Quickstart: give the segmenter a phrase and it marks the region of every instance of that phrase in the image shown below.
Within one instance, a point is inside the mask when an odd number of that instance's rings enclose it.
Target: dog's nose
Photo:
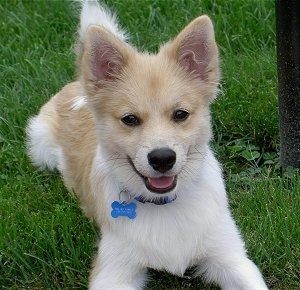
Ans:
[[[164,173],[172,168],[176,161],[176,153],[172,150],[168,148],[161,148],[151,151],[148,155],[148,161],[154,170],[161,172],[159,173]]]

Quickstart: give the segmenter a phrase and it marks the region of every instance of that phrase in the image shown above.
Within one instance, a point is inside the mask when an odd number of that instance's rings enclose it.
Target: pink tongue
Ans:
[[[170,187],[173,183],[174,181],[174,177],[164,176],[157,178],[148,178],[150,184],[153,188],[162,189]]]

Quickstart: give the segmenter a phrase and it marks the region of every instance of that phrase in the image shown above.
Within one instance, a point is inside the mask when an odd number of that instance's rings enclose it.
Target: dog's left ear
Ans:
[[[209,17],[205,15],[197,18],[186,27],[179,34],[167,48],[169,54],[174,59],[189,73],[195,77],[200,79],[205,82],[212,82],[217,83],[219,80],[219,62],[218,49],[215,41],[215,37],[213,25]]]

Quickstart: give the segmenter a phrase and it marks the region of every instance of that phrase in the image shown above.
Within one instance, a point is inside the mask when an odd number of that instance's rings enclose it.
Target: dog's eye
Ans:
[[[189,115],[189,112],[185,110],[181,109],[177,110],[173,113],[173,119],[175,122],[179,122],[183,121],[187,119]]]
[[[121,120],[125,125],[130,126],[136,126],[140,125],[140,119],[134,115],[132,114],[128,114],[121,118]]]

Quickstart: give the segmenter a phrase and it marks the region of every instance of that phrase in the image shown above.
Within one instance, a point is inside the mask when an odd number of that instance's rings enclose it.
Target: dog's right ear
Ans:
[[[114,35],[104,28],[97,26],[90,26],[85,37],[85,40],[83,44],[83,52],[80,65],[83,81],[88,90],[94,90],[98,88],[104,87],[107,82],[117,79],[120,75],[123,67],[128,61],[131,49],[128,45],[120,40]]]
[[[216,44],[213,25],[209,17],[204,15],[197,18],[184,28],[174,40],[166,46],[167,52],[178,64],[194,77],[207,83],[211,82],[213,83],[217,83],[219,79],[219,68],[218,49]]]

